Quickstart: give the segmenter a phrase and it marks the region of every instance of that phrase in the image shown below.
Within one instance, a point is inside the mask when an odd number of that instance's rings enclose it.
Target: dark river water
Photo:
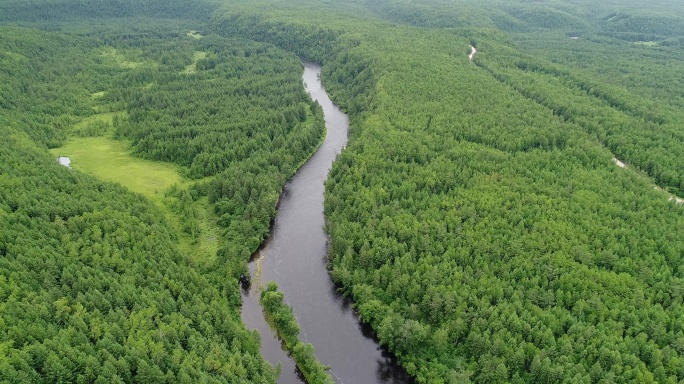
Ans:
[[[392,355],[388,353],[374,340],[372,330],[360,323],[351,306],[351,302],[338,293],[326,269],[327,237],[323,230],[324,222],[323,204],[324,186],[330,167],[347,142],[348,117],[330,101],[319,79],[320,66],[305,62],[303,78],[306,89],[323,108],[327,132],[325,140],[318,150],[300,169],[290,182],[285,186],[271,233],[264,245],[250,265],[252,280],[251,286],[243,289],[242,318],[248,328],[258,329],[262,337],[262,355],[273,364],[282,363],[282,368],[279,384],[291,384],[304,382],[294,363],[281,348],[280,343],[264,320],[260,305],[258,288],[266,282],[274,280],[285,295],[285,301],[292,306],[301,328],[300,338],[303,342],[313,344],[317,358],[322,363],[331,367],[330,373],[337,383],[347,384],[402,383],[413,382],[401,367],[397,366]]]

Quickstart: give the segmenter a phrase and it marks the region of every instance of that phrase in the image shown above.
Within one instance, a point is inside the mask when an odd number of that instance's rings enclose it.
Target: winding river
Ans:
[[[264,320],[259,302],[259,285],[274,279],[285,296],[285,301],[292,306],[301,327],[300,338],[303,342],[313,344],[317,358],[322,363],[331,367],[329,372],[338,384],[411,383],[411,378],[396,363],[394,357],[378,345],[369,326],[360,323],[348,299],[343,298],[337,291],[326,269],[327,237],[323,230],[324,223],[323,202],[325,181],[332,163],[347,143],[348,117],[330,101],[319,79],[321,66],[305,62],[303,80],[307,91],[323,108],[327,132],[325,140],[312,157],[304,164],[293,178],[284,188],[270,235],[250,265],[252,277],[251,285],[243,288],[242,319],[249,328],[258,329],[262,337],[262,355],[274,365],[281,361],[282,367],[279,384],[303,383],[302,379],[293,362],[281,348],[280,343]]]

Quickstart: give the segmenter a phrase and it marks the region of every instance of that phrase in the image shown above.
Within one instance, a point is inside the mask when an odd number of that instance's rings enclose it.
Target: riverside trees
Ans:
[[[679,116],[650,107],[649,88],[629,83],[645,100],[630,97],[606,79],[565,67],[560,59],[551,67],[546,60],[554,59],[548,45],[531,59],[514,40],[539,41],[543,38],[595,25],[568,8],[556,13],[558,26],[519,23],[537,35],[506,35],[492,29],[420,29],[367,22],[368,16],[330,20],[330,26],[338,28],[337,49],[325,58],[324,83],[352,114],[351,142],[333,167],[326,194],[327,229],[331,235],[330,256],[331,275],[355,301],[361,318],[373,325],[379,337],[420,382],[676,382],[684,377],[681,354],[682,282],[682,208],[654,189],[653,181],[636,172],[617,168],[611,161],[614,152],[635,150],[653,157],[655,146],[671,146],[672,160],[681,146],[676,138]],[[272,11],[265,22],[274,29],[297,30],[292,24],[307,24],[305,16],[294,22],[291,13]],[[646,119],[673,119],[671,124],[647,129],[637,123],[628,129],[615,122]],[[525,62],[558,69],[564,74],[551,76],[545,71],[530,71]],[[476,41],[479,53],[473,66],[467,61],[466,47]],[[588,126],[591,122],[600,129],[611,129],[613,144]],[[604,37],[598,44],[614,44],[625,50],[629,43]],[[675,161],[663,161],[661,166],[676,175]],[[424,15],[442,2],[425,1]],[[677,98],[661,92],[659,98],[675,103]],[[646,50],[629,50],[632,55],[651,56]],[[666,49],[656,53],[663,57],[677,57]],[[656,132],[673,136],[665,142],[657,137]],[[649,72],[641,72],[638,78],[649,79]],[[535,14],[520,14],[535,21]],[[407,19],[393,14],[391,20]],[[600,72],[598,63],[590,70]]]
[[[110,19],[103,28],[83,19],[64,21],[57,11],[52,21],[73,32],[49,32],[3,25],[0,46],[0,134],[6,141],[0,150],[0,370],[0,382],[245,382],[274,383],[277,371],[259,356],[259,335],[246,330],[239,320],[239,280],[248,258],[266,234],[279,191],[297,167],[314,150],[324,130],[319,106],[310,103],[301,86],[301,65],[295,56],[262,43],[208,36],[200,39],[188,35],[184,20],[169,21]],[[168,194],[179,201],[173,212],[192,220],[200,198],[209,197],[221,227],[219,252],[202,261],[180,251],[178,230],[199,231],[195,221],[176,230],[166,210],[115,184],[102,182],[59,165],[46,151],[72,136],[108,135],[132,140],[134,152],[147,158],[174,162],[188,179],[205,177],[189,189],[178,186]],[[55,25],[33,24],[50,30]],[[98,117],[113,113],[109,120]]]
[[[684,378],[682,306],[682,207],[669,201],[644,174],[617,168],[610,159],[619,153],[673,192],[681,188],[678,78],[675,48],[681,39],[677,10],[665,1],[658,1],[660,15],[645,15],[636,2],[616,11],[594,2],[492,3],[492,7],[456,7],[443,1],[421,1],[419,10],[402,1],[381,2],[369,10],[363,2],[306,3],[310,10],[293,10],[269,0],[228,3],[210,27],[216,32],[264,40],[325,63],[323,78],[333,97],[352,114],[351,141],[332,171],[325,198],[330,238],[331,275],[356,302],[360,315],[420,382],[676,382]],[[134,345],[164,346],[160,355],[119,348],[109,337],[98,345],[82,326],[80,307],[105,301],[80,299],[77,292],[90,292],[64,272],[52,297],[33,281],[17,292],[13,285],[34,279],[27,270],[55,268],[18,258],[13,238],[38,221],[47,239],[32,249],[75,248],[74,256],[89,259],[112,240],[111,228],[94,224],[115,218],[128,233],[140,234],[130,242],[121,234],[119,249],[159,249],[173,256],[173,243],[158,239],[170,229],[145,229],[160,220],[152,208],[118,203],[120,194],[106,195],[108,203],[136,208],[131,214],[64,212],[39,204],[41,198],[71,190],[70,184],[51,180],[46,174],[72,175],[56,165],[42,168],[39,149],[18,155],[23,130],[39,145],[53,146],[65,137],[59,131],[93,112],[86,96],[106,90],[85,81],[53,88],[26,75],[55,80],[61,74],[96,78],[109,89],[121,85],[97,106],[128,111],[127,119],[116,123],[119,134],[137,141],[140,155],[174,161],[193,177],[216,175],[214,180],[199,183],[178,198],[185,202],[205,194],[214,201],[229,240],[219,253],[220,277],[208,272],[192,280],[178,278],[198,302],[193,309],[212,303],[214,287],[223,287],[232,304],[241,262],[261,239],[279,187],[289,173],[270,155],[228,164],[240,148],[213,148],[204,144],[214,139],[213,129],[196,141],[197,130],[180,128],[177,119],[183,113],[202,123],[211,122],[214,105],[196,103],[187,111],[181,104],[194,102],[182,89],[213,97],[214,91],[194,88],[179,74],[194,64],[194,77],[223,83],[229,63],[250,62],[248,56],[178,39],[166,46],[150,41],[139,50],[120,41],[110,56],[118,65],[97,67],[99,56],[90,56],[79,70],[66,71],[49,49],[63,40],[44,33],[40,38],[23,38],[0,56],[4,77],[0,102],[9,112],[1,116],[17,144],[6,150],[2,164],[30,163],[44,170],[29,183],[22,174],[3,172],[3,234],[12,233],[0,245],[6,272],[2,291],[40,298],[27,310],[9,295],[5,323],[21,324],[4,332],[1,350],[12,364],[2,366],[11,377],[76,377],[90,373],[72,354],[58,360],[41,348],[55,338],[29,339],[36,307],[46,318],[43,329],[68,332],[83,348],[98,348],[121,377],[159,378],[159,374],[181,376],[169,343],[162,324],[176,312],[166,293],[181,289],[161,278],[167,269],[131,267],[130,285],[144,302],[130,316],[150,334],[128,336]],[[186,360],[202,369],[189,375],[194,381],[223,370],[251,380],[268,380],[268,368],[248,358],[254,339],[216,321],[207,312],[187,314],[199,335],[179,344],[180,356],[209,356],[201,339],[219,331],[226,335],[217,350],[238,350],[232,358]],[[58,52],[87,51],[101,42],[75,37]],[[300,108],[281,119],[301,128]],[[73,221],[74,232],[50,232],[63,221]],[[121,298],[111,306],[129,316],[129,302]],[[470,43],[480,51],[471,66],[465,54]],[[112,371],[106,360],[91,363],[97,373]],[[76,236],[94,240],[81,253]],[[28,184],[36,199],[19,199]],[[596,45],[566,46],[587,37]],[[658,29],[664,8],[670,28]],[[63,207],[88,205],[65,197]],[[251,148],[240,129],[235,142]],[[638,47],[629,42],[644,37],[655,38]],[[193,162],[214,166],[190,172]],[[92,190],[105,191],[109,187],[92,181]],[[399,21],[429,28],[406,27],[386,20]],[[605,52],[602,59],[587,65],[597,52]],[[562,55],[556,47],[560,35],[565,42]],[[27,55],[15,48],[38,47]],[[424,15],[443,15],[437,24]],[[174,91],[186,101],[173,104]],[[247,129],[264,145],[270,141]],[[44,286],[52,293],[49,272]],[[148,61],[156,66],[130,68]],[[529,44],[537,57],[524,54]],[[195,62],[195,51],[208,53]],[[269,112],[263,122],[277,122]],[[478,18],[464,18],[461,9]]]

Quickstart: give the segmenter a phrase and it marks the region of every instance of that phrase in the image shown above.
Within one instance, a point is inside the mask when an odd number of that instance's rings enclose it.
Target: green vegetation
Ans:
[[[319,106],[311,103],[301,87],[301,64],[295,56],[267,44],[240,39],[228,39],[207,33],[188,35],[188,20],[110,19],[103,25],[79,18],[102,5],[99,17],[126,16],[137,7],[120,1],[121,12],[109,13],[111,2],[37,2],[3,2],[2,18],[32,27],[0,26],[3,38],[0,44],[0,133],[7,141],[0,153],[0,382],[180,382],[275,383],[276,371],[259,356],[259,334],[246,330],[239,320],[239,279],[246,271],[247,259],[266,235],[281,187],[320,142],[324,127]],[[171,10],[186,9],[189,2],[163,2],[166,10],[147,9],[149,13],[183,18]],[[54,157],[65,154],[73,159],[74,171],[58,165]],[[50,23],[34,22],[49,14]],[[152,9],[161,3],[143,2]],[[195,73],[182,73],[194,64]]]
[[[177,0],[173,1],[159,0],[85,0],[81,1],[65,0],[7,0],[0,3],[0,22],[41,22],[70,21],[79,22],[99,18],[114,18],[137,17],[176,19],[206,21],[210,16],[214,8],[211,2],[202,0],[194,1]]]
[[[185,382],[274,382],[275,371],[259,357],[259,337],[239,324],[238,307],[241,299],[234,285],[241,270],[226,263],[214,273],[194,269],[176,247],[173,231],[156,208],[139,195],[133,194],[118,185],[102,182],[60,166],[24,134],[1,126],[0,131],[7,141],[0,151],[0,161],[3,165],[0,181],[0,319],[2,326],[0,333],[0,380],[7,382]]]
[[[153,200],[160,200],[168,188],[175,184],[182,183],[182,179],[178,172],[178,167],[171,164],[146,160],[134,157],[130,153],[128,143],[103,137],[74,138],[62,147],[49,150],[54,156],[69,156],[72,162],[71,166],[78,171],[95,176],[102,180],[116,182],[126,187],[132,191],[140,193]]]
[[[431,27],[419,29],[379,23],[366,16],[341,18],[340,4],[313,6],[297,15],[284,8],[260,13],[241,8],[226,16],[233,28],[223,33],[244,33],[324,61],[324,82],[336,100],[352,114],[352,140],[334,166],[327,185],[326,206],[331,275],[355,301],[361,317],[373,326],[381,340],[419,382],[539,382],[677,382],[684,377],[681,342],[684,335],[681,256],[684,252],[682,208],[654,189],[654,182],[680,194],[682,141],[677,126],[683,121],[676,107],[680,92],[665,79],[678,78],[679,51],[665,47],[642,47],[629,43],[627,34],[613,38],[599,16],[611,6],[559,1],[532,5],[514,2],[487,4],[490,21],[459,22],[484,11],[480,4],[469,7],[446,1],[392,2],[372,4],[375,14],[389,20]],[[313,19],[334,31],[327,39],[308,39],[317,34]],[[620,169],[610,160],[617,155],[645,173]],[[638,41],[672,41],[684,31],[669,29],[666,40],[639,37]],[[479,47],[473,66],[466,56],[469,43]],[[631,5],[623,11],[643,16],[643,10]],[[604,49],[598,62],[590,55]],[[645,33],[635,26],[630,33]]]
[[[323,118],[301,89],[297,55],[324,63],[323,79],[334,100],[351,114],[351,141],[332,169],[326,192],[331,276],[355,302],[360,315],[419,383],[517,383],[678,382],[684,379],[684,248],[682,207],[654,187],[684,195],[683,79],[684,11],[679,1],[663,0],[617,4],[584,0],[517,1],[433,0],[241,2],[80,1],[3,1],[0,19],[42,29],[0,26],[0,133],[11,141],[0,149],[0,379],[11,381],[179,381],[274,382],[274,371],[257,356],[259,338],[238,323],[238,278],[245,270],[245,261],[265,236],[281,187],[320,142]],[[139,192],[157,190],[158,206],[127,190],[60,167],[44,150],[70,142],[129,140],[126,156],[175,164],[172,189],[141,186]],[[263,298],[284,339],[296,334],[281,295],[269,287]],[[143,22],[119,19],[104,26],[82,17],[129,17],[138,13],[185,20]],[[473,64],[466,57],[471,44],[479,48]],[[104,170],[115,160],[111,156],[92,169]],[[614,157],[631,164],[627,170],[614,165]],[[213,244],[203,241],[215,234],[221,238]],[[292,353],[313,357],[309,348]],[[202,262],[188,252],[201,249]]]
[[[327,367],[318,362],[314,354],[314,350],[312,345],[302,343],[299,339],[299,333],[300,329],[291,307],[284,303],[284,294],[278,291],[278,285],[274,282],[269,282],[266,287],[261,293],[260,302],[263,307],[266,318],[270,325],[276,330],[278,335],[282,340],[309,384],[328,384],[335,383],[327,372]]]

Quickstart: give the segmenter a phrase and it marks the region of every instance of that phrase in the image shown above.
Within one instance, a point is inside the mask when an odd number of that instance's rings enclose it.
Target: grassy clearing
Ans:
[[[204,36],[199,33],[198,31],[192,30],[193,31],[189,31],[186,35],[195,39],[200,39]]]
[[[635,45],[639,45],[651,47],[659,46],[659,43],[654,41],[638,41],[634,42]]]
[[[70,158],[73,169],[99,178],[103,180],[119,183],[132,191],[140,193],[152,201],[165,215],[171,224],[175,227],[180,248],[195,265],[213,262],[218,248],[220,232],[213,212],[206,196],[193,203],[200,234],[194,238],[182,230],[182,218],[172,210],[173,198],[165,197],[165,193],[172,185],[177,185],[181,188],[186,188],[193,182],[182,178],[176,165],[137,158],[131,155],[128,143],[105,137],[82,137],[72,139],[62,147],[49,150],[55,156],[66,156]],[[114,112],[92,117],[111,122]]]
[[[123,51],[110,47],[103,47],[100,55],[105,58],[109,60],[117,65],[122,68],[133,69],[144,66],[149,65],[153,65],[152,63],[146,62],[142,59],[142,51],[131,50]]]
[[[144,195],[157,203],[163,198],[165,190],[174,184],[183,185],[183,180],[178,171],[177,166],[169,164],[136,158],[131,155],[128,147],[128,143],[104,137],[73,138],[62,147],[50,150],[54,156],[68,156],[71,160],[71,167],[79,171],[95,176],[103,180],[117,182],[134,191]]]
[[[196,70],[196,65],[199,60],[203,59],[207,56],[207,52],[199,51],[195,51],[194,54],[193,59],[193,63],[187,66],[181,73],[186,74],[190,74],[195,72]]]

